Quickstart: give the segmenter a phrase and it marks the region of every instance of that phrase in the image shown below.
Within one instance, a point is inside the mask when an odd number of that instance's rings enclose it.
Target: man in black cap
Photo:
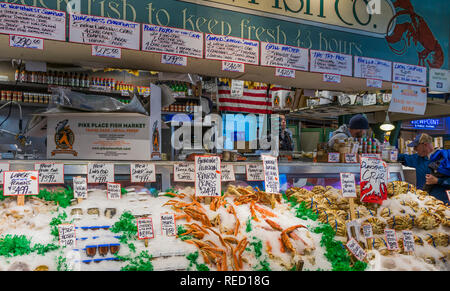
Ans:
[[[362,138],[366,133],[369,128],[369,123],[367,118],[363,114],[359,114],[353,117],[352,117],[350,121],[348,126],[344,124],[338,129],[334,132],[332,138],[329,140],[328,145],[330,148],[334,148],[334,144],[339,140],[344,140],[348,138]]]

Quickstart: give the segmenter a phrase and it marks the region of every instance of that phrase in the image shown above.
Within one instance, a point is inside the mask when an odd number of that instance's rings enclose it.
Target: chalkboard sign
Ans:
[[[76,245],[76,229],[74,224],[59,224],[58,227],[59,241],[59,245],[63,247],[74,248]]]
[[[54,163],[38,163],[36,164],[35,165],[35,170],[40,172],[39,173],[39,183],[44,184],[64,184],[64,164]]]
[[[360,182],[361,194],[360,198],[361,202],[375,203],[382,204],[382,200],[383,201],[387,199],[388,171],[387,164],[383,160],[374,158],[365,157],[361,157],[360,166]]]
[[[154,237],[154,231],[153,227],[152,218],[148,217],[149,218],[138,218],[137,221],[138,240],[153,239]]]
[[[263,42],[261,42],[261,66],[265,66],[283,68],[295,70],[308,71],[309,67],[309,50],[304,48],[296,47],[285,45]]]
[[[10,167],[10,164],[8,163],[0,163],[0,184],[3,184],[4,182],[4,172],[9,171]]]
[[[162,214],[161,217],[161,231],[163,235],[168,236],[175,236],[176,234],[176,226],[175,215],[173,214]]]
[[[112,200],[120,200],[121,198],[121,184],[117,183],[107,183],[107,199]]]
[[[242,63],[255,65],[259,65],[259,42],[235,37],[221,35],[207,34],[205,36],[205,59],[219,60],[224,61],[238,62]]]
[[[114,182],[114,164],[106,163],[89,163],[88,166],[88,183],[103,183]]]
[[[386,81],[390,82],[392,79],[392,62],[387,61],[379,59],[363,57],[359,56],[355,56],[354,59],[355,63],[354,64],[354,76],[358,78],[373,79],[382,81]]]
[[[34,195],[39,195],[39,175],[38,171],[4,171],[4,196]]]
[[[177,182],[195,182],[195,167],[194,163],[177,163],[175,164],[174,165],[174,181]]]
[[[246,177],[247,181],[264,181],[264,176],[263,165],[261,164],[247,164],[246,167]]]
[[[221,197],[221,168],[220,157],[216,156],[195,156],[195,195],[199,197]]]
[[[131,182],[134,183],[151,183],[156,182],[156,175],[155,164],[147,163],[132,163],[130,166],[131,178]]]
[[[278,162],[276,157],[269,156],[265,155],[262,155],[263,165],[264,174],[265,188],[265,192],[275,194],[280,194],[280,183],[279,179]]]
[[[359,261],[363,261],[367,254],[366,253],[364,250],[353,237],[347,242],[346,246],[349,250]]]
[[[350,55],[343,54],[324,51],[314,50],[310,50],[310,71],[312,72],[334,74],[348,76],[352,76],[353,69],[352,66],[352,56]]]
[[[398,250],[399,248],[397,237],[396,233],[394,229],[385,229],[384,231],[388,250]]]
[[[357,197],[356,188],[356,184],[355,175],[351,173],[340,173],[340,180],[341,184],[342,194],[344,198],[355,198]]]
[[[73,184],[74,198],[81,199],[87,199],[88,194],[87,187],[87,179],[83,177],[73,177]]]

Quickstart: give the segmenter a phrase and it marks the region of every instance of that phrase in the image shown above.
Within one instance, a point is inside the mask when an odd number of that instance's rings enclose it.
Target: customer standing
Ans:
[[[429,168],[431,169],[431,174],[426,174],[426,184],[424,190],[428,192],[432,196],[442,201],[447,204],[449,203],[449,198],[446,192],[450,190],[450,150],[439,150],[433,154],[430,158]]]

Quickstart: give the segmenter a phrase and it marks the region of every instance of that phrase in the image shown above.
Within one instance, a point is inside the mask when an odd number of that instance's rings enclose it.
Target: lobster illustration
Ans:
[[[425,61],[432,68],[441,68],[444,62],[444,55],[442,47],[436,39],[428,25],[425,21],[423,17],[414,12],[414,8],[410,1],[411,0],[397,0],[394,4],[394,8],[399,8],[403,9],[396,13],[390,21],[387,28],[386,39],[391,50],[398,55],[404,54],[407,50],[411,43],[411,39],[413,40],[415,45],[419,43],[423,46],[424,50],[418,53],[419,61],[418,65],[425,66]],[[388,35],[395,20],[403,15],[406,15],[410,17],[410,22],[396,24],[392,35]],[[392,44],[400,42],[398,41],[403,40],[403,47],[400,49],[393,48]],[[406,39],[403,38],[406,31]],[[431,61],[428,59],[431,54]]]

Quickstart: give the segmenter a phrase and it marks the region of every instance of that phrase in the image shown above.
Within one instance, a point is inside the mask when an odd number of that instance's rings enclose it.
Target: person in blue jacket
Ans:
[[[417,153],[412,155],[402,154],[398,154],[398,161],[402,163],[403,165],[417,169],[416,170],[416,188],[423,190],[426,182],[426,175],[431,173],[429,166],[430,161],[429,156],[434,150],[432,138],[427,134],[419,134],[412,143],[411,143],[406,146],[410,147],[414,147],[414,149]]]
[[[450,150],[437,150],[430,158],[429,168],[431,169],[431,173],[426,175],[426,184],[424,190],[428,192],[432,196],[442,201],[447,204],[449,204],[449,198],[446,191],[450,191]]]

